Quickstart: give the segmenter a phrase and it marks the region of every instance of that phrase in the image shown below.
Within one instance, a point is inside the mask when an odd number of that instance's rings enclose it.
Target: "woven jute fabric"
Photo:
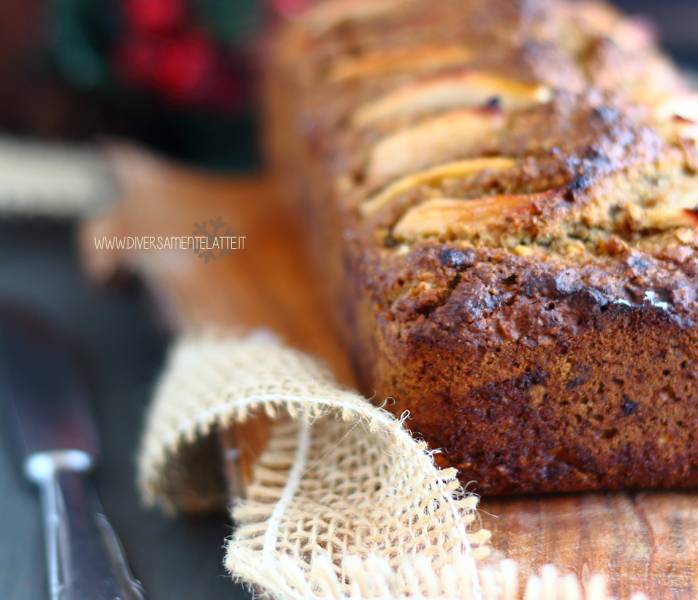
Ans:
[[[139,458],[139,483],[145,500],[169,510],[201,510],[226,504],[227,497],[221,473],[220,450],[213,435],[215,428],[258,418],[263,413],[273,420],[270,441],[257,459],[247,497],[231,506],[236,529],[227,543],[225,564],[233,579],[248,584],[257,596],[272,598],[444,598],[480,600],[608,600],[603,576],[593,576],[583,591],[575,575],[560,576],[553,566],[545,566],[540,574],[520,583],[515,562],[506,560],[494,567],[478,567],[476,561],[488,553],[489,532],[478,527],[477,497],[462,490],[453,469],[438,470],[426,445],[414,439],[402,421],[337,383],[319,362],[300,352],[284,347],[270,333],[260,331],[248,337],[186,339],[173,348],[148,415]],[[640,593],[631,600],[647,600]]]
[[[139,460],[139,484],[147,501],[172,509],[193,504],[217,503],[221,490],[209,465],[218,465],[213,457],[206,457],[207,439],[215,426],[246,421],[262,410],[274,420],[270,442],[258,459],[246,498],[231,508],[236,530],[227,545],[226,565],[234,579],[256,586],[257,590],[274,597],[294,598],[321,597],[481,597],[474,559],[485,553],[488,531],[478,530],[476,512],[477,497],[462,490],[453,469],[439,470],[425,444],[414,439],[399,419],[336,383],[330,373],[313,358],[281,345],[269,336],[254,335],[243,339],[202,339],[181,341],[173,350],[149,412]]]

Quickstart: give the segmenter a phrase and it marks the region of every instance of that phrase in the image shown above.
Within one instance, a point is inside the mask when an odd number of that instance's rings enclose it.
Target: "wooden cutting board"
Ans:
[[[79,233],[80,249],[88,270],[97,280],[106,282],[125,270],[137,273],[152,291],[169,326],[181,332],[211,328],[248,331],[257,327],[268,327],[289,344],[326,360],[341,382],[351,386],[354,381],[348,359],[334,334],[320,300],[317,284],[303,259],[295,218],[265,177],[220,177],[187,170],[126,146],[111,149],[111,160],[122,190],[122,200],[113,212],[83,223]],[[561,573],[575,573],[584,584],[593,573],[605,573],[612,595],[623,599],[640,590],[654,600],[698,598],[698,492],[637,492],[481,499],[481,524],[492,531],[492,553],[485,562],[491,565],[506,557],[518,561],[522,575],[537,573],[543,564],[554,564]],[[95,237],[190,236],[198,223],[219,217],[245,237],[245,249],[208,263],[195,253],[178,250],[108,250],[95,248]],[[223,435],[226,445],[238,444],[244,453],[240,464],[243,483],[247,476],[250,462],[264,443],[266,432],[245,425]]]

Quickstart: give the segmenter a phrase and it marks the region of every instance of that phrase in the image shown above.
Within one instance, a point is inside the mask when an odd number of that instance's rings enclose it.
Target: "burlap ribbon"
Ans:
[[[454,469],[438,469],[425,443],[415,440],[400,420],[351,391],[340,387],[325,368],[308,356],[279,344],[270,334],[259,332],[246,338],[181,340],[173,349],[149,411],[139,459],[139,485],[147,502],[173,510],[183,506],[200,508],[220,502],[225,496],[215,444],[210,443],[213,428],[253,419],[261,410],[274,420],[270,442],[257,461],[246,499],[233,504],[232,516],[237,528],[228,542],[225,563],[232,576],[269,598],[449,598],[511,600],[520,597],[515,563],[506,560],[494,569],[477,569],[475,560],[486,555],[489,532],[479,528],[476,510],[477,497],[461,489]],[[545,567],[541,577],[528,578],[524,599],[577,600],[582,596],[575,576],[559,577],[553,567]],[[603,579],[593,579],[586,589],[586,600],[606,599]]]
[[[139,460],[141,488],[148,502],[159,502],[169,508],[216,493],[215,486],[202,478],[201,451],[186,449],[204,439],[214,426],[247,419],[259,409],[275,420],[269,445],[256,464],[246,500],[236,503],[231,512],[237,527],[227,546],[226,565],[234,578],[255,585],[273,596],[290,598],[329,597],[481,596],[474,562],[488,536],[488,531],[469,532],[476,521],[477,496],[462,492],[453,469],[439,470],[425,444],[414,440],[401,422],[351,391],[341,388],[317,361],[259,334],[243,339],[182,341],[173,350],[150,411]]]

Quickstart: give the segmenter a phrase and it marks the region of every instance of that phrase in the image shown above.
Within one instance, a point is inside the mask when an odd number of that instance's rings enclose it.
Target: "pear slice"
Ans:
[[[443,162],[459,154],[466,154],[482,149],[504,126],[506,118],[500,110],[486,109],[468,109],[448,113],[431,118],[416,125],[392,134],[378,142],[371,152],[367,169],[368,179],[394,178],[439,162]]]
[[[460,65],[470,60],[473,55],[472,49],[462,45],[440,46],[427,45],[372,53],[361,57],[338,61],[331,70],[329,76],[330,81],[337,82],[387,74],[409,72],[417,73],[431,71],[446,67]]]
[[[656,208],[643,211],[637,222],[642,229],[653,229],[664,230],[679,227],[694,227],[698,226],[698,209],[692,208],[675,208],[667,207],[665,208]]]
[[[657,116],[662,120],[669,120],[675,117],[679,117],[685,120],[690,121],[698,122],[698,93],[692,92],[688,92],[671,96],[658,104],[657,109]]]
[[[677,133],[679,139],[682,139],[698,141],[698,122],[688,120],[678,117],[679,121],[676,125]]]
[[[658,128],[664,139],[672,143],[677,143],[683,140],[689,140],[698,141],[698,123],[675,115],[673,118],[659,123]]]
[[[353,127],[365,127],[391,118],[404,117],[427,113],[482,106],[494,99],[498,100],[501,107],[504,111],[523,109],[538,104],[548,102],[552,97],[552,91],[544,85],[524,83],[505,77],[479,71],[470,71],[465,73],[453,74],[411,84],[388,93],[359,107],[352,116],[351,123]]]
[[[369,216],[388,204],[394,199],[407,192],[422,185],[435,185],[448,178],[454,178],[463,177],[487,170],[502,171],[516,167],[517,161],[513,159],[504,157],[489,157],[487,158],[478,158],[449,163],[437,166],[430,169],[409,175],[394,182],[375,195],[366,200],[360,208],[362,216]]]
[[[412,2],[414,0],[331,0],[326,2],[319,3],[311,8],[300,18],[300,22],[306,25],[313,34],[320,35],[344,23],[361,23],[381,20],[394,14],[402,7]]]
[[[653,229],[664,230],[677,227],[698,227],[698,186],[675,195],[671,198],[667,199],[664,203],[656,207],[644,209],[633,205],[628,207],[628,213],[636,228],[641,229]]]
[[[549,197],[555,191],[536,194],[507,195],[498,195],[472,200],[443,198],[431,199],[407,211],[393,229],[393,236],[397,241],[411,242],[421,238],[446,234],[456,235],[468,232],[482,231],[490,226],[502,222],[504,218],[524,209],[533,207],[535,202],[543,197]]]

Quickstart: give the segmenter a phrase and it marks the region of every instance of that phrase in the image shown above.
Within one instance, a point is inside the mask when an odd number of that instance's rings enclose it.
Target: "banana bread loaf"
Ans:
[[[409,411],[408,427],[432,446],[441,465],[458,467],[462,480],[484,494],[698,486],[698,269],[696,232],[698,105],[672,64],[659,52],[647,23],[626,17],[604,3],[529,0],[335,0],[321,4],[279,32],[273,45],[266,80],[268,154],[275,171],[303,214],[311,255],[324,279],[331,307],[366,393],[399,415]]]

